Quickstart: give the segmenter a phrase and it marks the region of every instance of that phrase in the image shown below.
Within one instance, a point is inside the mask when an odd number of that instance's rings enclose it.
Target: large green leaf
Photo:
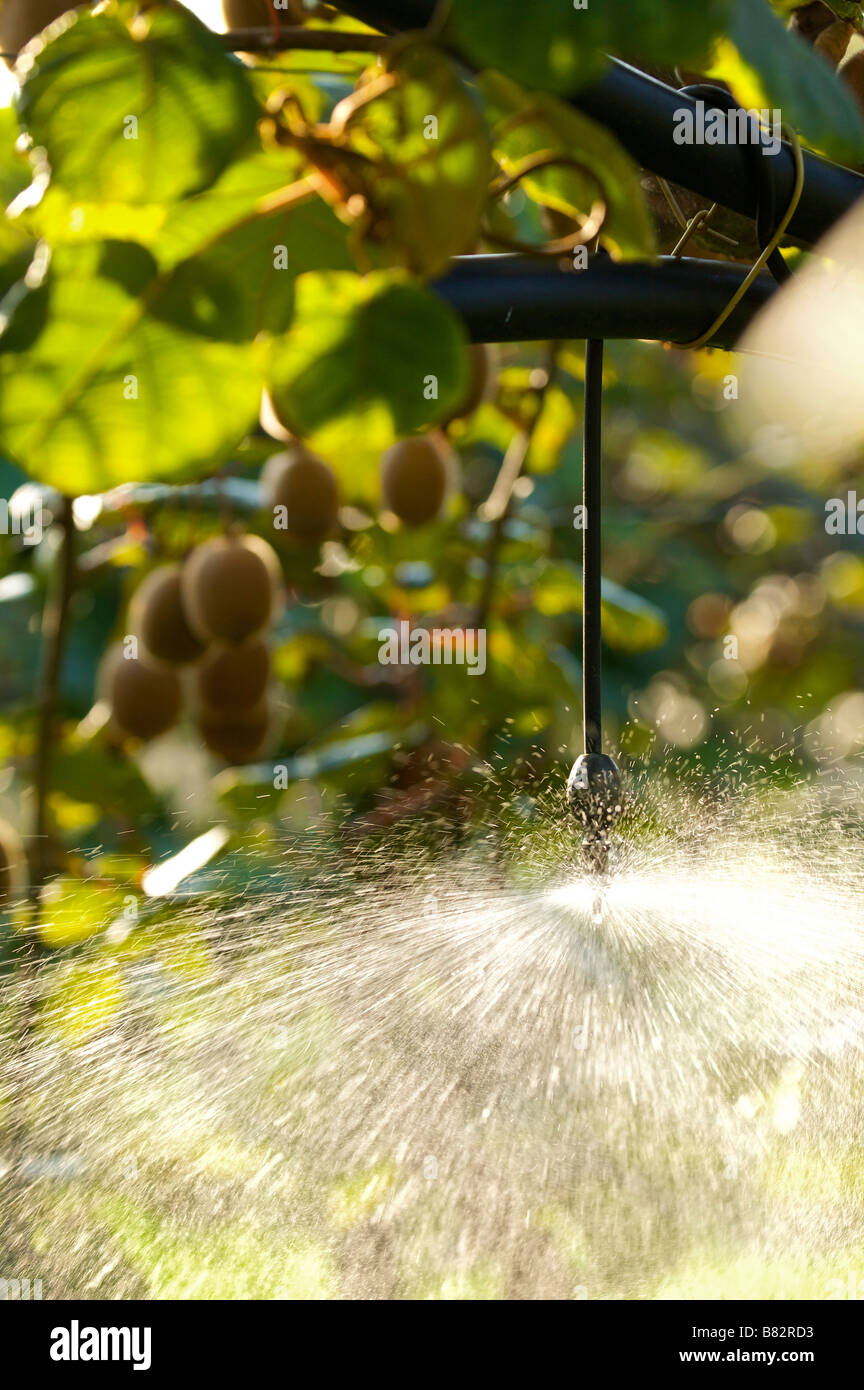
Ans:
[[[522,0],[452,0],[448,35],[478,67],[494,67],[528,86],[559,93],[570,93],[594,79],[602,69],[607,53],[668,65],[696,61],[705,55],[712,39],[722,31],[730,0],[662,0],[589,0],[581,9],[571,0],[537,0],[531,5]]]
[[[377,97],[356,108],[345,126],[349,149],[370,162],[365,183],[366,196],[373,215],[372,235],[382,242],[389,260],[427,276],[442,271],[451,257],[474,248],[487,192],[489,167],[488,141],[481,112],[450,59],[427,45],[414,43],[398,49],[386,71],[394,84]],[[360,95],[382,79],[380,66],[370,68],[359,88]],[[340,109],[348,111],[354,98],[348,98],[346,106],[335,111],[334,120],[339,121]]]
[[[182,478],[214,472],[254,421],[261,389],[260,349],[244,337],[249,312],[240,289],[207,266],[185,261],[174,274],[161,274],[149,252],[128,242],[106,242],[58,249],[41,281],[24,290],[15,286],[0,309],[7,322],[0,340],[0,448],[35,477],[68,493],[97,492],[126,481]]]
[[[262,352],[253,342],[262,332],[283,333],[292,320],[296,275],[311,269],[353,266],[346,229],[318,197],[267,212],[280,191],[293,183],[297,161],[277,151],[255,155],[232,166],[211,190],[168,206],[164,220],[144,221],[147,249],[130,240],[77,241],[66,203],[47,200],[38,229],[56,231],[61,242],[45,281],[31,288],[16,308],[17,290],[10,297],[11,319],[0,345],[0,436],[10,454],[42,480],[65,489],[99,491],[125,481],[175,480],[215,472],[254,420],[260,393]],[[109,224],[132,236],[135,210],[112,203]],[[131,401],[126,387],[132,378],[137,394]]]
[[[289,250],[289,269],[296,273],[328,264],[335,268],[353,268],[353,263],[346,258],[347,231],[320,198],[310,205],[314,208],[317,247],[309,245],[296,226],[289,231],[291,221],[303,209],[295,206],[266,218],[253,216],[265,202],[295,182],[302,172],[302,161],[291,151],[280,149],[267,151],[259,150],[232,164],[209,189],[167,207],[164,224],[152,244],[153,252],[162,267],[171,266],[249,219],[256,221],[272,262],[275,247],[286,243]],[[303,252],[294,244],[303,239]]]
[[[602,236],[612,252],[626,256],[642,256],[654,253],[654,228],[642,192],[638,168],[614,138],[604,128],[556,98],[543,93],[528,95],[509,79],[496,73],[485,73],[482,84],[494,123],[492,137],[494,156],[507,174],[516,175],[534,158],[546,155],[579,162],[580,169],[563,162],[524,176],[519,185],[540,204],[572,217],[587,216],[598,197],[607,204]]]
[[[349,475],[360,459],[378,455],[398,438],[436,422],[460,399],[466,380],[465,340],[463,327],[449,308],[429,290],[406,281],[398,272],[376,272],[363,277],[338,272],[305,274],[297,281],[295,317],[291,332],[274,346],[270,371],[270,387],[280,419]],[[429,386],[432,377],[437,381],[437,400],[432,396]]]
[[[605,63],[604,50],[595,41],[597,26],[594,12],[607,8],[609,0],[580,12],[575,11],[571,0],[542,0],[542,4],[525,5],[524,0],[453,0],[448,28],[451,37],[477,66],[494,68],[512,75],[529,86],[557,92],[572,91],[596,77]]]
[[[163,230],[150,248],[161,267],[176,267],[175,276],[184,276],[183,258],[216,287],[230,284],[236,287],[236,311],[232,317],[232,332],[251,338],[263,330],[279,334],[288,328],[293,314],[295,281],[300,274],[318,270],[355,271],[347,229],[327,204],[318,197],[262,216],[260,210],[285,184],[286,162],[283,154],[262,152],[234,166],[209,193],[173,205]]]
[[[864,120],[851,93],[832,71],[828,63],[795,35],[786,30],[765,0],[735,0],[730,35],[740,55],[761,77],[768,101],[779,109],[785,122],[796,129],[813,145],[831,157],[851,163],[860,163],[864,157]]]
[[[577,13],[577,21],[591,11],[600,29],[605,29],[605,39],[598,38],[614,56],[660,66],[667,70],[675,64],[692,66],[699,69],[709,54],[712,44],[728,27],[732,0],[665,0],[659,5],[656,0],[607,0],[599,6],[589,1],[587,8]]]
[[[161,269],[168,270],[196,255],[199,269],[207,265],[216,279],[229,278],[246,288],[239,302],[248,337],[264,328],[283,332],[291,317],[294,278],[304,271],[319,269],[349,270],[356,268],[348,243],[348,231],[325,202],[317,197],[263,216],[260,211],[300,174],[300,158],[284,150],[259,151],[230,165],[217,182],[205,191],[173,203],[140,206],[112,203],[76,204],[63,189],[53,187],[26,221],[53,245],[103,239],[135,241],[147,246]]]
[[[107,13],[77,16],[32,62],[19,98],[19,112],[36,145],[46,148],[55,179],[79,200],[148,203],[177,198],[210,185],[253,135],[259,112],[246,71],[227,56],[218,38],[182,6],[153,8],[126,25],[112,5]]]

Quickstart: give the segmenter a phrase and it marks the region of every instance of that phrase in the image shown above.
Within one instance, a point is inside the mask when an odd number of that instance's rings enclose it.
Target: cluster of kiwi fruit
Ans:
[[[301,542],[317,544],[333,531],[338,515],[340,496],[337,479],[329,465],[291,435],[281,422],[272,400],[266,396],[261,418],[264,429],[291,446],[269,459],[260,477],[266,502],[273,514],[275,527]],[[380,482],[383,506],[407,527],[420,527],[434,520],[440,513],[448,488],[450,473],[448,449],[441,433],[404,438],[386,450],[381,460]],[[492,371],[491,353],[484,344],[470,348],[470,371],[467,391],[444,425],[472,414],[487,397]]]
[[[128,614],[135,643],[121,642],[108,650],[100,667],[99,692],[111,710],[111,728],[120,736],[147,741],[171,729],[188,706],[205,746],[230,764],[249,761],[266,747],[274,723],[271,697],[271,653],[266,634],[275,614],[282,577],[275,551],[257,536],[232,532],[205,540],[181,564],[165,563],[149,573],[134,594]]]
[[[852,23],[838,17],[830,7],[821,0],[814,1],[797,7],[790,16],[789,27],[795,32],[834,68],[843,82],[851,91],[860,107],[864,112],[864,38],[856,32]]]
[[[317,544],[331,533],[337,521],[339,502],[339,486],[330,466],[300,442],[293,441],[287,449],[271,457],[262,472],[262,484],[267,502],[273,513],[275,527],[303,544]],[[385,507],[409,527],[421,526],[435,519],[441,510],[448,484],[447,453],[435,436],[418,436],[399,441],[384,453],[381,466],[382,497]]]
[[[129,639],[112,646],[102,659],[98,691],[110,710],[110,730],[118,737],[148,741],[172,729],[189,706],[205,746],[231,764],[248,761],[263,751],[273,726],[271,699],[271,653],[267,638],[282,585],[282,570],[275,550],[258,536],[231,531],[202,541],[181,563],[164,563],[149,573],[133,595],[129,610]],[[302,543],[319,544],[337,524],[340,497],[338,483],[330,466],[294,439],[289,447],[268,460],[261,479],[267,504],[282,516],[280,528]],[[425,525],[439,514],[448,487],[448,455],[436,435],[402,439],[385,452],[380,466],[383,504],[407,526]],[[491,363],[485,347],[472,350],[472,372],[468,391],[450,419],[471,415],[486,395]]]

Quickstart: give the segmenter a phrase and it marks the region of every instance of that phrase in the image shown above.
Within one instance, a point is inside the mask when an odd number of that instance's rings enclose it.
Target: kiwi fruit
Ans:
[[[250,710],[259,705],[265,694],[270,674],[270,652],[266,643],[259,638],[253,638],[242,644],[233,646],[216,645],[209,649],[195,670],[196,689],[202,708],[216,715]]]
[[[826,28],[819,34],[814,43],[814,50],[827,60],[834,69],[839,65],[845,54],[854,30],[851,24],[843,20],[838,20]]]
[[[381,463],[382,494],[385,506],[408,526],[420,526],[433,520],[441,509],[447,489],[447,467],[440,448],[428,436],[401,440],[384,453]]]
[[[318,542],[331,531],[337,519],[339,503],[339,489],[334,473],[325,462],[300,444],[286,451],[275,455],[267,461],[261,479],[268,505],[273,509],[284,508],[284,515],[274,516],[274,525],[299,539]]]
[[[469,349],[469,381],[463,398],[448,417],[446,423],[466,418],[473,414],[485,400],[493,370],[493,362],[491,350],[484,344],[472,344]]]
[[[207,748],[231,765],[246,763],[262,752],[268,741],[272,723],[270,710],[266,700],[249,710],[226,712],[203,710],[199,713],[198,726],[201,737]]]
[[[829,6],[821,0],[813,0],[813,2],[798,6],[792,11],[787,26],[791,31],[796,33],[806,42],[813,45],[819,35],[836,21],[836,16]]]
[[[248,28],[272,28],[273,16],[267,0],[222,0],[222,11],[226,29],[233,30]],[[281,26],[294,26],[302,23],[304,17],[302,0],[282,0],[274,7]]]
[[[189,627],[183,606],[181,572],[180,565],[166,564],[152,571],[139,586],[130,606],[130,627],[139,637],[149,655],[170,665],[183,665],[198,659],[206,649]]]
[[[23,884],[24,878],[25,857],[23,847],[16,831],[8,822],[0,820],[0,909],[5,908],[11,899],[16,896]]]
[[[271,621],[281,578],[281,570],[275,553],[267,543],[253,535],[213,537],[199,545],[189,556],[182,570],[182,592],[184,609],[190,628],[202,642],[241,643],[263,630]]]
[[[108,651],[100,671],[100,685],[112,711],[114,724],[126,735],[147,741],[167,731],[176,724],[182,708],[182,691],[177,673],[169,668],[149,663],[141,657],[126,656],[118,645]]]

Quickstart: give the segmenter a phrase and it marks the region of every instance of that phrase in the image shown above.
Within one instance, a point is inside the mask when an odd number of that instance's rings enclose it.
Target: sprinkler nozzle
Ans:
[[[569,808],[579,821],[588,835],[603,836],[617,821],[622,811],[622,793],[620,772],[614,760],[604,753],[584,753],[577,758],[570,772],[567,783],[566,796]]]
[[[621,779],[617,765],[610,756],[600,753],[584,753],[575,761],[568,778],[566,792],[567,804],[584,830],[582,849],[585,864],[592,873],[605,874],[608,865],[609,845],[609,832],[620,817],[623,807]],[[602,911],[595,902],[595,921]]]

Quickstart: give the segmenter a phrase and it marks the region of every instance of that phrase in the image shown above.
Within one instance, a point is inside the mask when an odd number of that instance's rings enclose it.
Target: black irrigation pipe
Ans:
[[[601,81],[571,99],[576,107],[603,124],[621,141],[639,165],[737,213],[756,218],[757,192],[749,150],[737,144],[711,146],[678,144],[673,141],[674,113],[686,106],[695,106],[695,100],[621,62],[613,61]],[[805,181],[801,199],[789,226],[786,239],[808,245],[814,243],[864,192],[864,176],[804,150]],[[781,209],[790,201],[795,173],[789,142],[783,142],[783,153],[765,157],[774,166],[776,206]]]
[[[735,212],[755,217],[757,190],[747,152],[739,145],[679,145],[673,139],[675,112],[696,104],[692,98],[618,60],[612,60],[600,81],[571,95],[572,104],[608,128],[641,166]],[[788,239],[809,245],[818,239],[864,192],[864,176],[805,151],[805,181],[802,196],[787,232]],[[434,0],[338,0],[340,10],[387,33],[421,28],[427,25],[435,9]],[[778,208],[788,203],[792,189],[792,159],[788,157],[770,156],[776,166],[776,196]]]
[[[435,290],[462,316],[472,342],[510,342],[592,338],[643,339],[686,342],[699,336],[722,311],[750,269],[746,265],[702,259],[661,257],[657,262],[612,262],[605,256],[590,257],[587,270],[563,269],[560,259],[518,254],[457,257],[447,275],[436,283]],[[712,346],[731,348],[745,327],[776,290],[775,282],[765,273],[759,276],[711,341]]]

